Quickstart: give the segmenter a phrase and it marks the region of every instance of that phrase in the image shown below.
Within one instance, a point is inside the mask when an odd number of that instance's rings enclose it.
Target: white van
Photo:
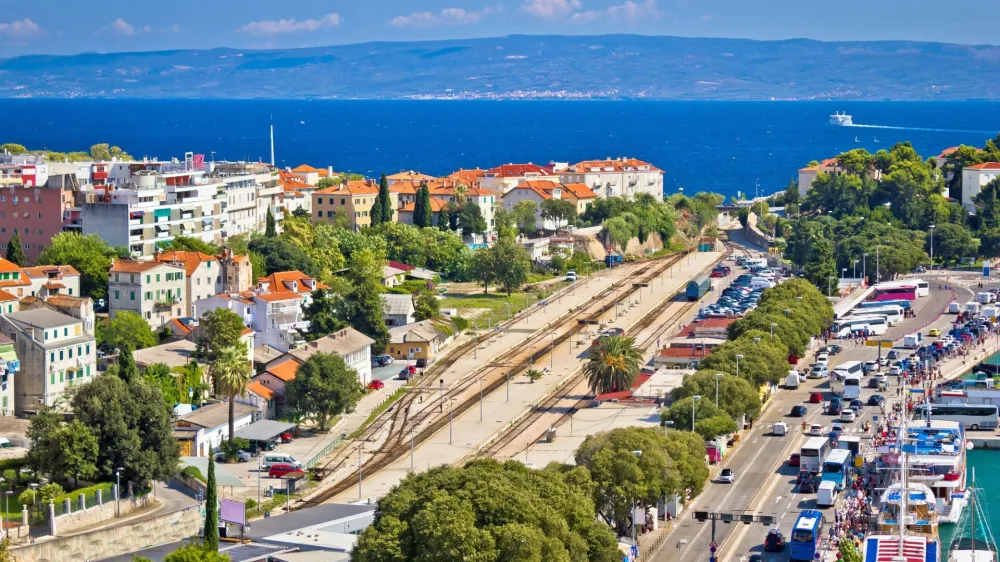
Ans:
[[[981,317],[989,319],[994,318],[1000,315],[1000,310],[997,306],[993,305],[994,306],[987,306],[983,307],[981,313]]]
[[[773,424],[772,433],[775,436],[782,436],[786,435],[788,431],[788,425],[784,422],[777,422]]]
[[[979,292],[976,296],[977,301],[982,304],[988,304],[991,302],[995,301],[995,295],[989,292]]]
[[[272,466],[278,464],[289,464],[301,469],[301,464],[293,456],[281,453],[272,453],[274,452],[265,454],[262,464],[264,469],[268,469]]]
[[[953,314],[957,314],[961,312],[961,306],[957,301],[953,301],[949,303],[948,309],[948,313]]]
[[[830,507],[835,505],[837,498],[836,482],[828,480],[820,482],[817,492],[816,507]]]
[[[965,312],[972,314],[978,314],[980,310],[980,303],[976,301],[970,301],[965,304]]]
[[[775,285],[774,281],[768,279],[763,277],[753,277],[750,282],[751,288],[763,288],[765,289],[774,287]]]
[[[785,387],[788,389],[797,389],[800,385],[801,381],[797,370],[790,370],[785,380]]]

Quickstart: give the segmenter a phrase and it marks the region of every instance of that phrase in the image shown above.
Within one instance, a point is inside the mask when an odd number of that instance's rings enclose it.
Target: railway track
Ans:
[[[553,413],[561,406],[564,410],[550,425],[557,428],[561,425],[580,409],[587,406],[594,399],[587,396],[588,388],[584,396],[567,408],[564,401],[582,385],[586,377],[580,369],[562,382],[544,402],[540,404],[528,414],[515,421],[511,427],[478,452],[477,457],[495,457],[535,426],[536,435],[532,436],[532,443],[541,438],[546,428],[539,431],[536,426],[542,418]],[[646,314],[626,332],[626,336],[635,337],[651,325],[672,306],[677,304],[676,298],[685,293],[682,287],[667,299],[663,300],[653,309]],[[683,305],[675,312],[655,325],[656,326],[638,346],[645,350],[655,343],[658,336],[667,327],[675,323],[697,305],[697,300]],[[739,249],[731,243],[723,241],[726,250],[723,259]],[[702,272],[715,266],[713,264],[705,268]]]
[[[483,394],[491,394],[533,363],[536,348],[543,349],[546,345],[557,346],[590,325],[597,322],[622,299],[628,299],[638,288],[634,283],[646,283],[682,260],[686,253],[636,265],[630,275],[604,289],[579,309],[572,309],[549,324],[549,328],[538,330],[518,346],[501,353],[497,358],[481,366],[437,394],[430,387],[431,381],[492,335],[481,336],[464,344],[427,370],[422,380],[402,397],[398,403],[378,417],[360,436],[335,454],[321,469],[324,473],[333,474],[357,458],[364,473],[369,475],[388,466],[408,452],[410,448],[428,439],[448,423],[449,413],[445,413],[445,406],[449,406],[450,414],[458,416],[478,402],[479,380],[483,381]],[[294,510],[322,503],[355,486],[357,481],[350,476],[296,503]],[[365,444],[374,442],[385,433],[385,440],[363,461]],[[500,328],[504,328],[522,319],[526,312],[516,316]],[[425,391],[430,399],[424,403]]]

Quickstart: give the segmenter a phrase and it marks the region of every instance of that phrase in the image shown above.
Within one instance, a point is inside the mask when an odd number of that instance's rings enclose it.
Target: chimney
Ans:
[[[332,166],[328,166],[327,169],[329,178],[330,176],[331,178],[334,174],[333,168]]]

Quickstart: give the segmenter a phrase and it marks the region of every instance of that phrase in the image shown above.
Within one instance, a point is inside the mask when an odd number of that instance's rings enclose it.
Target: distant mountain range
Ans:
[[[274,50],[216,49],[53,56],[37,55],[0,60],[0,97],[362,99],[616,99],[711,100],[937,100],[1000,99],[1000,47],[902,41],[828,42],[800,39],[776,41],[625,35],[587,36],[520,36],[492,38],[391,43],[381,42],[325,47]]]

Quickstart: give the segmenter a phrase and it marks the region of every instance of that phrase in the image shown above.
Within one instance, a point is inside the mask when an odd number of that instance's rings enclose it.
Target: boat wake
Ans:
[[[969,133],[991,135],[997,134],[995,132],[984,130],[952,129],[942,128],[933,128],[911,127],[900,126],[880,125],[857,124],[843,125],[849,127],[875,129],[901,130],[912,131],[938,132],[959,133]]]

